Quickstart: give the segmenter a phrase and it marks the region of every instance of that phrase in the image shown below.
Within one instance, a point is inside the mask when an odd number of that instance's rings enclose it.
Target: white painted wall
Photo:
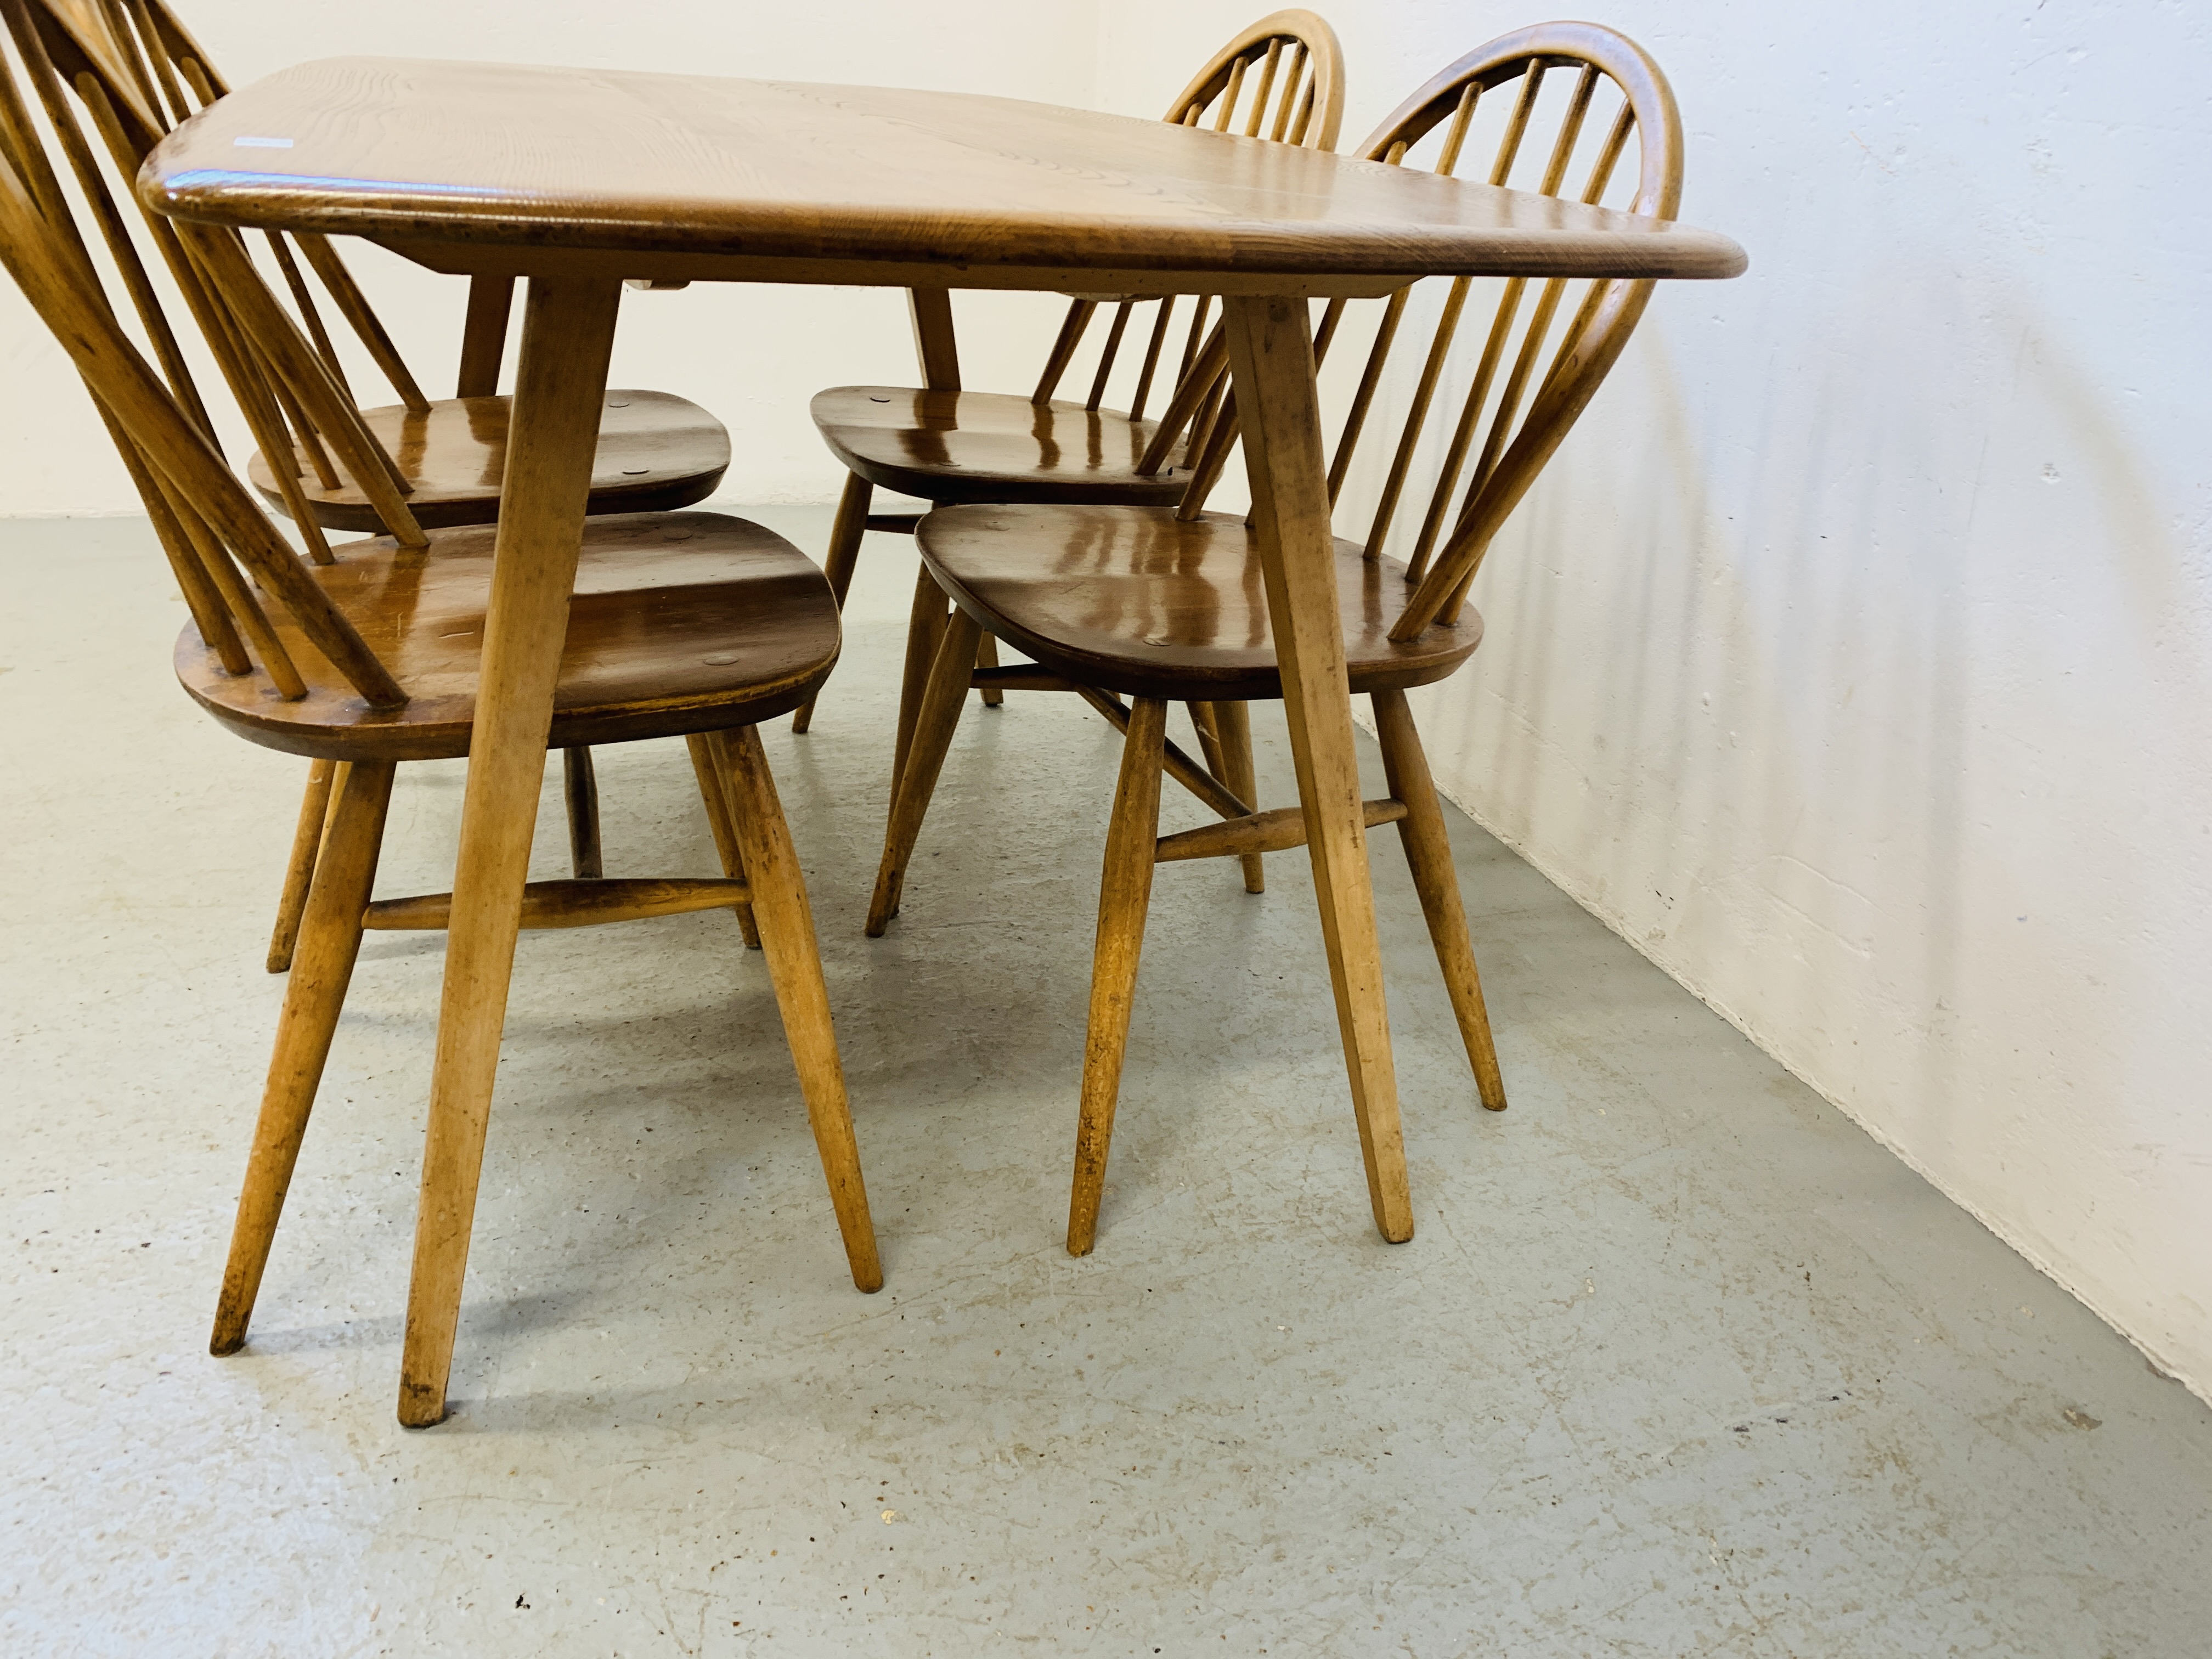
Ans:
[[[1477,817],[2206,1396],[2212,1397],[2212,222],[2198,205],[2190,161],[2212,144],[2212,9],[2185,4],[1875,0],[1848,7],[1610,0],[1600,15],[1641,40],[1668,70],[1691,133],[1684,217],[1737,236],[1753,259],[1740,282],[1662,291],[1628,356],[1479,579],[1489,641],[1465,672],[1419,704],[1441,781]],[[1533,14],[1491,3],[1329,5],[1350,63],[1347,149],[1429,71]],[[1206,38],[1244,17],[1250,0],[1122,0],[1103,15],[1100,104],[1150,113],[1142,67],[1161,38]]]
[[[1491,641],[1421,711],[1441,778],[1474,814],[2178,1373],[2212,1398],[2212,489],[2203,388],[2212,385],[2212,234],[2179,166],[2212,140],[2207,12],[2165,0],[1796,5],[1612,0],[1603,11],[1668,66],[1692,132],[1686,216],[1736,234],[1754,260],[1741,282],[1662,292],[1623,366],[1492,556],[1477,590]],[[237,80],[296,58],[367,49],[1006,90],[1152,116],[1210,45],[1261,9],[1261,0],[947,0],[925,10],[877,0],[814,7],[289,3],[199,0],[193,22]],[[621,379],[693,395],[733,428],[738,499],[826,500],[838,480],[802,416],[817,386],[909,372],[902,307],[885,293],[704,289],[630,301],[617,356]],[[131,502],[58,360],[1,293],[0,513],[124,509]],[[1434,67],[1534,14],[1454,0],[1340,0],[1330,7],[1351,63],[1347,146]],[[1024,385],[1056,307],[1013,296],[961,301],[970,382]],[[366,254],[363,270],[418,363],[450,364],[461,303],[455,286]]]

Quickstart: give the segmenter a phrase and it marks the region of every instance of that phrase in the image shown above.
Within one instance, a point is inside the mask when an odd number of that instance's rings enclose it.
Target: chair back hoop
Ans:
[[[1345,81],[1342,51],[1332,26],[1311,9],[1287,9],[1261,18],[1225,43],[1179,94],[1163,117],[1167,122],[1322,150],[1334,150],[1340,131]],[[1158,475],[1187,428],[1191,434],[1184,453],[1194,466],[1228,430],[1222,427],[1227,354],[1220,326],[1206,330],[1213,296],[1200,295],[1171,367],[1173,392],[1136,470],[1143,476]],[[1112,306],[1112,318],[1084,406],[1089,413],[1101,410],[1132,315],[1140,299],[1108,295],[1075,295],[1030,401],[1049,404],[1101,303]],[[1165,356],[1177,299],[1161,298],[1144,349],[1128,410],[1131,421],[1140,421]]]
[[[22,106],[4,58],[0,58],[0,133],[4,133],[7,166],[0,168],[0,262],[74,362],[137,484],[204,639],[232,673],[263,672],[288,701],[306,696],[307,684],[264,611],[254,586],[283,604],[303,635],[364,701],[376,708],[396,708],[407,701],[397,681],[327,596],[214,448],[210,440],[125,334],[74,223],[41,203],[29,179],[40,171],[24,148],[15,116]],[[240,635],[251,643],[258,663],[248,657]]]
[[[1363,544],[1368,558],[1379,558],[1409,499],[1417,463],[1435,471],[1421,517],[1403,516],[1412,537],[1406,572],[1413,590],[1390,637],[1410,641],[1431,625],[1455,622],[1486,549],[1619,359],[1656,286],[1649,278],[1595,279],[1570,304],[1571,278],[1503,278],[1486,329],[1468,325],[1475,278],[1431,279],[1443,292],[1417,370],[1408,364],[1391,381],[1407,387],[1407,410],[1382,476]],[[1479,104],[1504,108],[1502,127],[1485,177],[1488,183],[1602,206],[1632,137],[1638,145],[1632,198],[1615,207],[1656,218],[1674,217],[1681,193],[1683,145],[1679,112],[1662,70],[1634,41],[1601,25],[1559,21],[1517,30],[1466,55],[1412,94],[1360,147],[1361,159],[1451,175],[1461,169]],[[1344,489],[1394,349],[1422,331],[1407,314],[1416,283],[1382,301],[1375,333],[1331,460],[1328,489],[1333,507]],[[1447,442],[1423,444],[1429,414],[1448,389],[1461,403]],[[1346,316],[1346,301],[1330,301],[1314,337],[1317,365]],[[1462,381],[1446,374],[1455,339],[1480,342],[1480,355]],[[1212,456],[1192,479],[1194,494],[1211,486]],[[1567,87],[1565,100],[1543,96],[1547,84]],[[1184,515],[1194,517],[1203,496],[1185,498]]]
[[[1532,66],[1595,70],[1616,85],[1632,112],[1642,149],[1637,195],[1622,210],[1669,220],[1678,212],[1682,185],[1683,139],[1679,111],[1669,85],[1657,63],[1635,41],[1602,25],[1564,21],[1534,25],[1500,37],[1453,63],[1411,94],[1383,120],[1356,153],[1363,160],[1384,161],[1395,143],[1411,147],[1438,123],[1454,115],[1470,85],[1479,94],[1524,76]]]
[[[1171,103],[1163,118],[1180,125],[1198,125],[1219,98],[1212,129],[1334,151],[1340,134],[1344,93],[1342,51],[1332,27],[1315,11],[1288,8],[1256,21],[1224,46]],[[1232,129],[1240,93],[1249,81],[1255,88],[1242,127]]]

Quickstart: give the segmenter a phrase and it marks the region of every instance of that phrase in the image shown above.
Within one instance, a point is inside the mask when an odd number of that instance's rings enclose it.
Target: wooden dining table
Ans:
[[[1744,269],[1743,252],[1726,237],[1688,227],[1263,141],[997,97],[912,90],[413,59],[352,58],[305,63],[235,91],[184,124],[149,160],[138,184],[156,212],[212,225],[359,235],[436,271],[527,280],[527,296],[453,899],[403,1362],[401,1420],[426,1425],[442,1417],[517,932],[611,350],[625,282],[666,288],[702,281],[1221,295],[1306,834],[1374,1215],[1386,1238],[1413,1231],[1340,621],[1308,299],[1384,295],[1427,275],[1723,278]]]

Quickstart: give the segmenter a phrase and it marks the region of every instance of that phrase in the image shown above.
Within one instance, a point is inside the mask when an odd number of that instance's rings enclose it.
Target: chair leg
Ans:
[[[343,766],[328,836],[314,870],[238,1209],[210,1342],[210,1352],[228,1355],[241,1346],[357,954],[388,807],[394,764],[359,762]]]
[[[975,660],[976,668],[988,668],[999,666],[998,641],[986,631],[979,638]],[[984,706],[993,708],[1003,706],[1004,691],[993,685],[978,689],[979,698]]]
[[[1392,1243],[1410,1241],[1415,1231],[1377,934],[1342,630],[1320,416],[1314,383],[1308,307],[1303,299],[1229,295],[1224,299],[1225,331],[1236,386],[1255,530],[1282,680],[1285,717],[1372,1213],[1379,1234]]]
[[[1093,1249],[1153,873],[1166,720],[1164,700],[1134,698],[1108,836],[1100,898],[1066,1246],[1071,1255],[1085,1255]]]
[[[1249,703],[1239,701],[1212,703],[1226,770],[1221,780],[1241,799],[1257,810],[1256,773],[1251,740]],[[1240,858],[1247,893],[1258,894],[1265,891],[1264,860],[1261,854],[1251,854]]]
[[[867,937],[881,937],[890,917],[897,914],[902,902],[903,875],[957,726],[970,681],[979,625],[956,608],[946,623],[919,709],[915,732],[898,782],[887,824],[885,842],[866,928]]]
[[[313,760],[289,859],[276,917],[264,963],[270,974],[282,974],[289,969],[309,890],[326,830],[334,775],[342,763],[325,759]]]
[[[935,660],[938,646],[946,626],[949,601],[925,564],[917,570],[916,586],[910,611],[897,723],[890,799],[896,800],[913,743],[915,726]]]
[[[562,750],[563,782],[574,876],[580,879],[599,879],[604,875],[600,836],[599,799],[592,751],[588,746],[571,746]]]
[[[702,803],[726,878],[742,880],[747,876],[742,849],[732,829],[727,806],[728,792],[707,735],[694,733],[686,739]],[[752,904],[741,901],[733,906],[747,948],[761,949],[762,943]]]
[[[1217,778],[1226,783],[1226,770],[1215,703],[1193,701],[1186,705],[1207,769]]]
[[[1507,1101],[1437,793],[1403,690],[1375,693],[1372,697],[1390,794],[1407,805],[1407,816],[1397,823],[1401,838],[1485,1108],[1504,1111]]]
[[[824,562],[825,574],[841,612],[846,601],[863,537],[872,494],[872,484],[858,475],[849,473],[839,503]],[[797,734],[808,732],[817,696],[808,700],[794,714],[792,730]]]
[[[869,1211],[814,927],[798,860],[757,728],[748,727],[708,738],[729,786],[730,814],[749,871],[770,975],[854,1283],[863,1292],[878,1291],[884,1279]]]

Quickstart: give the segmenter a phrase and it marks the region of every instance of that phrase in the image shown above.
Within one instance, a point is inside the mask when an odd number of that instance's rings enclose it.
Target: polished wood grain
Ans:
[[[1172,467],[1146,477],[1137,470],[1157,426],[1063,399],[1041,404],[1010,395],[854,385],[817,392],[809,410],[827,445],[848,470],[876,486],[938,502],[1093,500],[1137,505],[1171,505],[1181,498],[1186,480]]]
[[[1259,541],[1242,516],[1209,513],[1193,521],[1146,508],[963,506],[933,513],[918,530],[918,544],[943,589],[1006,640],[1058,675],[1125,694],[1182,700],[1277,700],[1283,690]],[[1394,559],[1369,560],[1359,544],[1333,538],[1336,608],[1353,691],[1428,684],[1453,673],[1481,641],[1480,617],[1463,614],[1461,626],[1431,628],[1409,642],[1389,637],[1406,603],[1405,565]]]
[[[591,271],[611,276],[681,276],[951,286],[1066,287],[1072,271],[1169,278],[1192,292],[1321,290],[1336,279],[1356,293],[1430,272],[1727,277],[1743,269],[1743,253],[1728,238],[1689,228],[1244,137],[974,94],[395,58],[339,58],[295,66],[240,89],[163,142],[139,179],[142,196],[160,212],[208,222],[361,234],[462,269],[475,248],[487,267]],[[240,139],[283,138],[289,149],[240,146]]]
[[[553,694],[550,745],[556,748],[720,728],[775,716],[795,708],[832,670],[840,647],[840,633],[821,571],[787,542],[751,522],[699,513],[591,520],[584,529]],[[269,698],[253,678],[230,676],[192,629],[179,638],[175,658],[179,681],[202,707],[239,735],[267,747],[316,757],[418,760],[467,755],[476,727],[497,531],[476,527],[434,533],[428,553],[407,555],[379,540],[341,547],[337,564],[314,571],[316,584],[410,691],[405,706],[392,712],[367,709],[287,619],[275,628],[308,679],[305,696],[294,702]]]
[[[592,515],[670,510],[689,506],[712,494],[731,462],[727,430],[698,405],[668,393],[617,388],[605,397],[586,512]],[[411,515],[424,528],[489,524],[496,518],[513,408],[508,398],[489,396],[436,401],[417,413],[398,404],[364,409],[361,418],[397,465]],[[362,534],[376,534],[385,527],[375,507],[349,468],[329,485],[306,477],[301,489],[316,520],[327,527]],[[275,506],[286,499],[264,454],[256,453],[248,465],[252,483]],[[307,466],[303,447],[293,451],[301,471]]]

